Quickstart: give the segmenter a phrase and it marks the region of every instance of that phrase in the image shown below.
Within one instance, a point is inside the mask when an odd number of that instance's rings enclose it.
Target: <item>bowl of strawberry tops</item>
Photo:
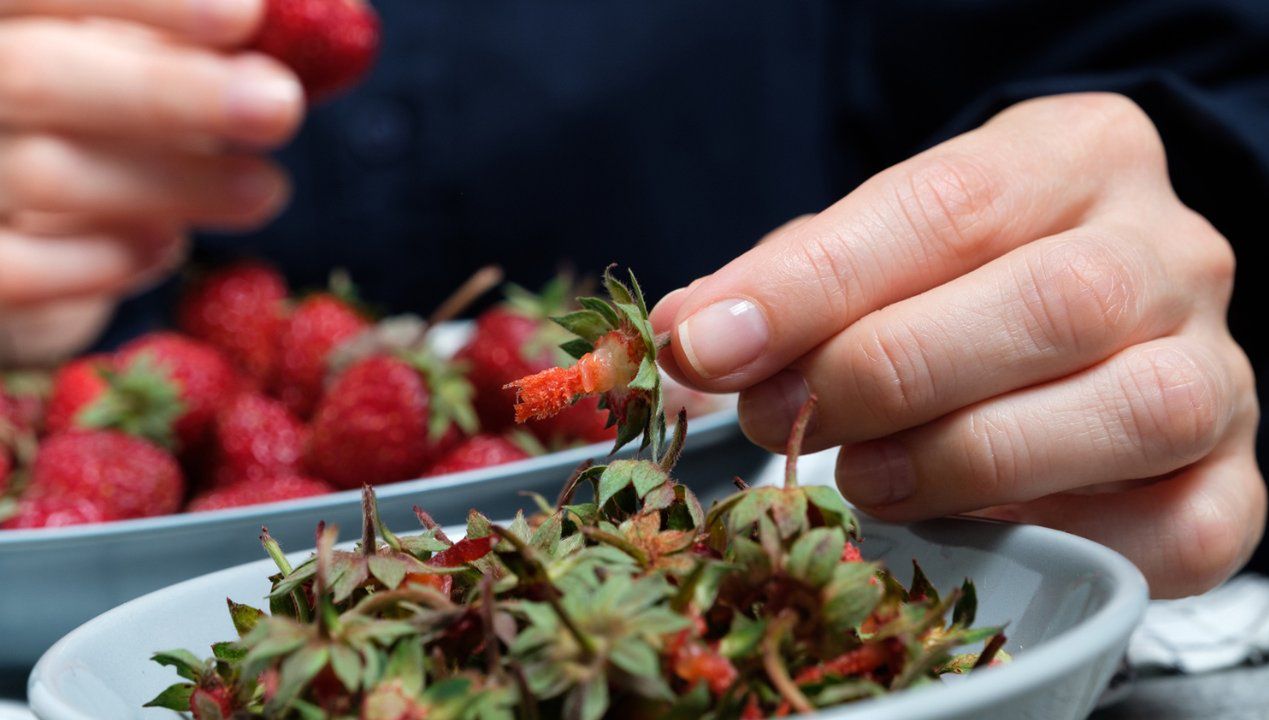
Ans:
[[[318,524],[315,551],[288,556],[267,530],[260,534],[262,561],[191,580],[140,598],[91,621],[57,643],[33,670],[27,691],[40,720],[143,719],[182,713],[197,720],[376,720],[562,718],[569,720],[667,718],[737,720],[793,716],[840,720],[1077,720],[1090,712],[1146,606],[1145,581],[1127,560],[1090,541],[1042,528],[952,519],[906,527],[858,521],[835,488],[799,479],[797,456],[814,399],[794,424],[783,483],[739,489],[709,504],[675,478],[689,440],[683,415],[666,439],[664,417],[654,403],[639,421],[644,454],[574,469],[553,499],[534,494],[534,510],[500,523],[473,509],[464,528],[443,529],[421,509],[412,530],[390,530],[374,488],[363,488],[361,521],[342,530],[361,539],[340,546],[341,528]],[[575,381],[575,373],[557,372],[523,381],[524,412],[550,412],[554,399],[537,391]],[[642,353],[642,341],[609,337],[610,356],[590,356],[598,377]]]
[[[554,492],[560,476],[584,461],[603,461],[621,444],[627,457],[639,451],[640,443],[628,444],[653,416],[690,417],[692,442],[680,462],[681,475],[709,499],[728,490],[727,477],[752,471],[764,455],[742,440],[732,400],[687,391],[659,375],[643,298],[632,281],[611,285],[629,288],[619,300],[576,297],[572,281],[561,277],[537,293],[507,284],[504,300],[469,322],[453,321],[473,299],[502,282],[491,268],[478,272],[428,317],[377,318],[357,301],[348,279],[335,275],[328,290],[296,297],[278,272],[258,262],[243,262],[195,276],[186,289],[174,329],[142,336],[110,354],[79,358],[51,371],[5,375],[0,402],[0,674],[24,673],[50,644],[78,624],[125,601],[175,582],[256,558],[258,528],[267,524],[277,539],[297,547],[311,541],[315,523],[359,524],[362,486],[373,486],[384,501],[386,523],[412,522],[416,503],[444,523],[460,522],[474,505],[505,517],[532,503],[522,492]]]

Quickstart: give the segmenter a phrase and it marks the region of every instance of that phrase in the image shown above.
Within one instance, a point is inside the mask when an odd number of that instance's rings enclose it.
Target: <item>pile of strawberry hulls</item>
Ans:
[[[620,408],[622,436],[636,423],[650,457],[578,468],[554,503],[534,496],[539,511],[502,526],[472,510],[464,539],[454,542],[420,509],[421,535],[397,536],[381,525],[373,490],[365,487],[362,541],[351,551],[336,550],[336,528],[319,527],[315,557],[294,568],[266,531],[261,540],[277,566],[266,612],[229,601],[229,610],[239,638],[214,645],[207,661],[183,650],[160,652],[153,659],[183,677],[148,704],[193,713],[198,720],[241,718],[401,720],[548,718],[758,718],[804,712],[887,693],[1002,661],[1000,628],[973,628],[977,596],[969,580],[941,597],[914,562],[914,579],[907,588],[881,566],[861,559],[857,521],[839,494],[826,486],[798,486],[797,457],[814,402],[804,408],[790,435],[785,483],[781,486],[745,488],[706,511],[691,490],[671,477],[685,440],[687,419],[682,412],[667,443],[656,381],[639,368],[655,360],[656,338],[644,337],[642,297],[607,277],[613,300],[583,304],[603,320],[572,318],[582,342],[572,348],[582,358],[572,368],[548,371],[519,382],[525,414],[549,414],[561,395],[602,392],[609,408]],[[984,642],[981,651],[955,655],[957,648]]]
[[[332,282],[332,290],[294,298],[282,276],[265,265],[248,261],[192,281],[178,310],[179,332],[161,332],[139,338],[115,353],[77,359],[35,383],[27,373],[18,384],[0,385],[0,528],[29,528],[101,522],[272,502],[501,464],[549,450],[612,439],[617,432],[595,398],[583,398],[558,415],[512,431],[515,393],[502,387],[520,376],[553,368],[565,355],[555,346],[565,330],[548,318],[570,310],[568,281],[553,281],[540,297],[512,286],[508,300],[480,316],[473,337],[451,362],[428,349],[427,322],[397,318],[378,323],[352,298],[347,282]],[[482,272],[434,320],[453,313],[491,280]],[[699,406],[696,396],[683,396],[682,403]]]

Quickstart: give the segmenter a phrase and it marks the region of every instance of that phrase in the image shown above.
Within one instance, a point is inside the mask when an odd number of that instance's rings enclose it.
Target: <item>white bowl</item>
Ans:
[[[1115,668],[1146,605],[1146,584],[1134,566],[1111,550],[1081,538],[1046,529],[962,519],[944,520],[910,526],[892,526],[865,519],[863,552],[900,570],[916,557],[938,588],[951,588],[967,577],[974,578],[979,594],[978,624],[1008,624],[1006,649],[1015,657],[1012,663],[877,699],[821,712],[815,717],[825,720],[1073,720],[1087,716]],[[172,671],[148,660],[154,651],[183,647],[207,655],[211,643],[235,637],[224,606],[224,597],[258,605],[268,592],[272,562],[265,560],[191,580],[137,599],[90,622],[58,642],[38,663],[27,684],[31,707],[41,720],[154,720],[173,717],[172,712],[140,707],[176,679]]]

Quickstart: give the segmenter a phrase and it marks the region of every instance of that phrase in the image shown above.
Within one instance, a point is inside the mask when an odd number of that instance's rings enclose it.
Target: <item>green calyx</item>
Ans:
[[[626,386],[607,393],[601,398],[600,407],[610,411],[609,425],[616,424],[618,433],[613,452],[642,436],[641,449],[651,448],[654,457],[660,457],[665,442],[666,426],[660,373],[657,363],[659,344],[653,332],[645,299],[633,272],[629,272],[629,286],[616,277],[613,264],[605,272],[602,280],[609,298],[583,297],[576,299],[581,309],[551,319],[577,337],[559,347],[573,358],[579,358],[595,350],[596,343],[610,333],[618,332],[642,348],[642,354],[636,375]]]
[[[479,429],[479,421],[472,404],[474,389],[465,377],[463,364],[441,359],[428,349],[402,351],[398,355],[421,373],[431,395],[428,423],[429,438],[434,441],[440,440],[454,426],[467,435],[475,434]]]
[[[844,538],[859,539],[859,525],[850,508],[835,488],[821,485],[799,486],[797,478],[797,466],[802,446],[817,400],[813,395],[801,409],[792,427],[786,450],[786,469],[783,487],[770,486],[744,489],[712,507],[705,522],[708,527],[725,525],[727,532],[739,535],[748,535],[761,530],[764,523],[769,523],[783,541],[794,540],[815,528],[840,528]]]
[[[562,273],[551,280],[536,294],[514,283],[507,284],[504,288],[505,301],[502,306],[513,313],[531,319],[538,324],[537,329],[519,348],[520,357],[527,362],[535,362],[547,352],[555,364],[566,365],[572,358],[558,347],[569,339],[568,332],[550,320],[575,308],[574,290],[577,286],[570,274]]]
[[[149,352],[138,355],[122,370],[101,369],[101,373],[108,387],[102,394],[76,414],[75,425],[87,429],[114,430],[145,439],[164,448],[174,448],[176,444],[174,425],[186,410],[179,386],[166,369],[156,363]]]

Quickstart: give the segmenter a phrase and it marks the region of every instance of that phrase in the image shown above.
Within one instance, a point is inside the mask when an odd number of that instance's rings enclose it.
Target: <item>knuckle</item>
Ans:
[[[1230,402],[1228,384],[1207,351],[1196,346],[1188,345],[1164,345],[1144,349],[1128,356],[1123,388],[1128,400],[1126,423],[1131,426],[1130,436],[1152,461],[1162,454],[1179,466],[1199,460],[1215,447],[1228,420]]]
[[[1121,94],[1104,92],[1088,92],[1052,96],[1020,103],[1013,112],[1030,112],[1039,114],[1080,142],[1087,152],[1094,154],[1103,162],[1116,161],[1123,166],[1148,171],[1155,175],[1166,170],[1166,160],[1163,143],[1156,127],[1148,115],[1136,102]]]
[[[1166,168],[1166,162],[1163,143],[1156,127],[1149,116],[1137,103],[1123,95],[1112,93],[1087,93],[1070,96],[1081,117],[1085,119],[1085,127],[1095,141],[1095,146],[1104,151],[1120,152],[1139,163],[1146,163],[1153,169]]]
[[[1019,279],[1019,301],[1022,306],[1029,337],[1037,350],[1044,353],[1093,352],[1105,350],[1108,345],[1132,332],[1140,317],[1139,306],[1143,281],[1139,263],[1112,239],[1084,236],[1067,238],[1043,248],[1040,253],[1024,256]]]
[[[870,413],[887,425],[904,426],[905,420],[925,404],[927,399],[934,397],[932,375],[924,352],[917,337],[910,333],[900,334],[891,323],[877,323],[867,331],[865,340],[857,345],[847,361],[849,375],[855,379],[861,402]]]
[[[12,26],[0,32],[0,117],[12,114],[4,108],[15,110],[39,102],[43,93],[47,92],[45,83],[41,82],[32,71],[31,63],[34,49],[28,39],[28,34]]]
[[[1183,213],[1177,224],[1186,237],[1187,241],[1193,242],[1198,249],[1194,262],[1187,263],[1187,270],[1196,288],[1206,292],[1216,292],[1227,299],[1232,293],[1236,269],[1236,256],[1232,245],[1204,216],[1188,208],[1183,208]]]
[[[982,245],[990,240],[992,234],[986,231],[991,225],[1004,190],[1003,180],[993,173],[979,160],[964,154],[939,152],[917,160],[894,189],[894,202],[907,230],[922,241],[920,248],[928,257],[919,259],[979,257],[982,253]]]
[[[69,149],[64,142],[53,137],[44,135],[26,135],[12,141],[8,146],[6,159],[3,164],[3,178],[0,182],[11,202],[19,208],[39,210],[55,208],[64,194],[65,184],[68,178]]]
[[[1175,545],[1175,564],[1183,581],[1191,591],[1201,592],[1217,585],[1231,576],[1246,559],[1249,527],[1242,519],[1244,511],[1218,499],[1213,493],[1199,492],[1185,503],[1184,510],[1175,516],[1173,534]],[[1250,493],[1245,497],[1240,493],[1238,501],[1252,507],[1265,504],[1263,483],[1247,483]],[[1251,489],[1251,485],[1258,485],[1259,489]]]

